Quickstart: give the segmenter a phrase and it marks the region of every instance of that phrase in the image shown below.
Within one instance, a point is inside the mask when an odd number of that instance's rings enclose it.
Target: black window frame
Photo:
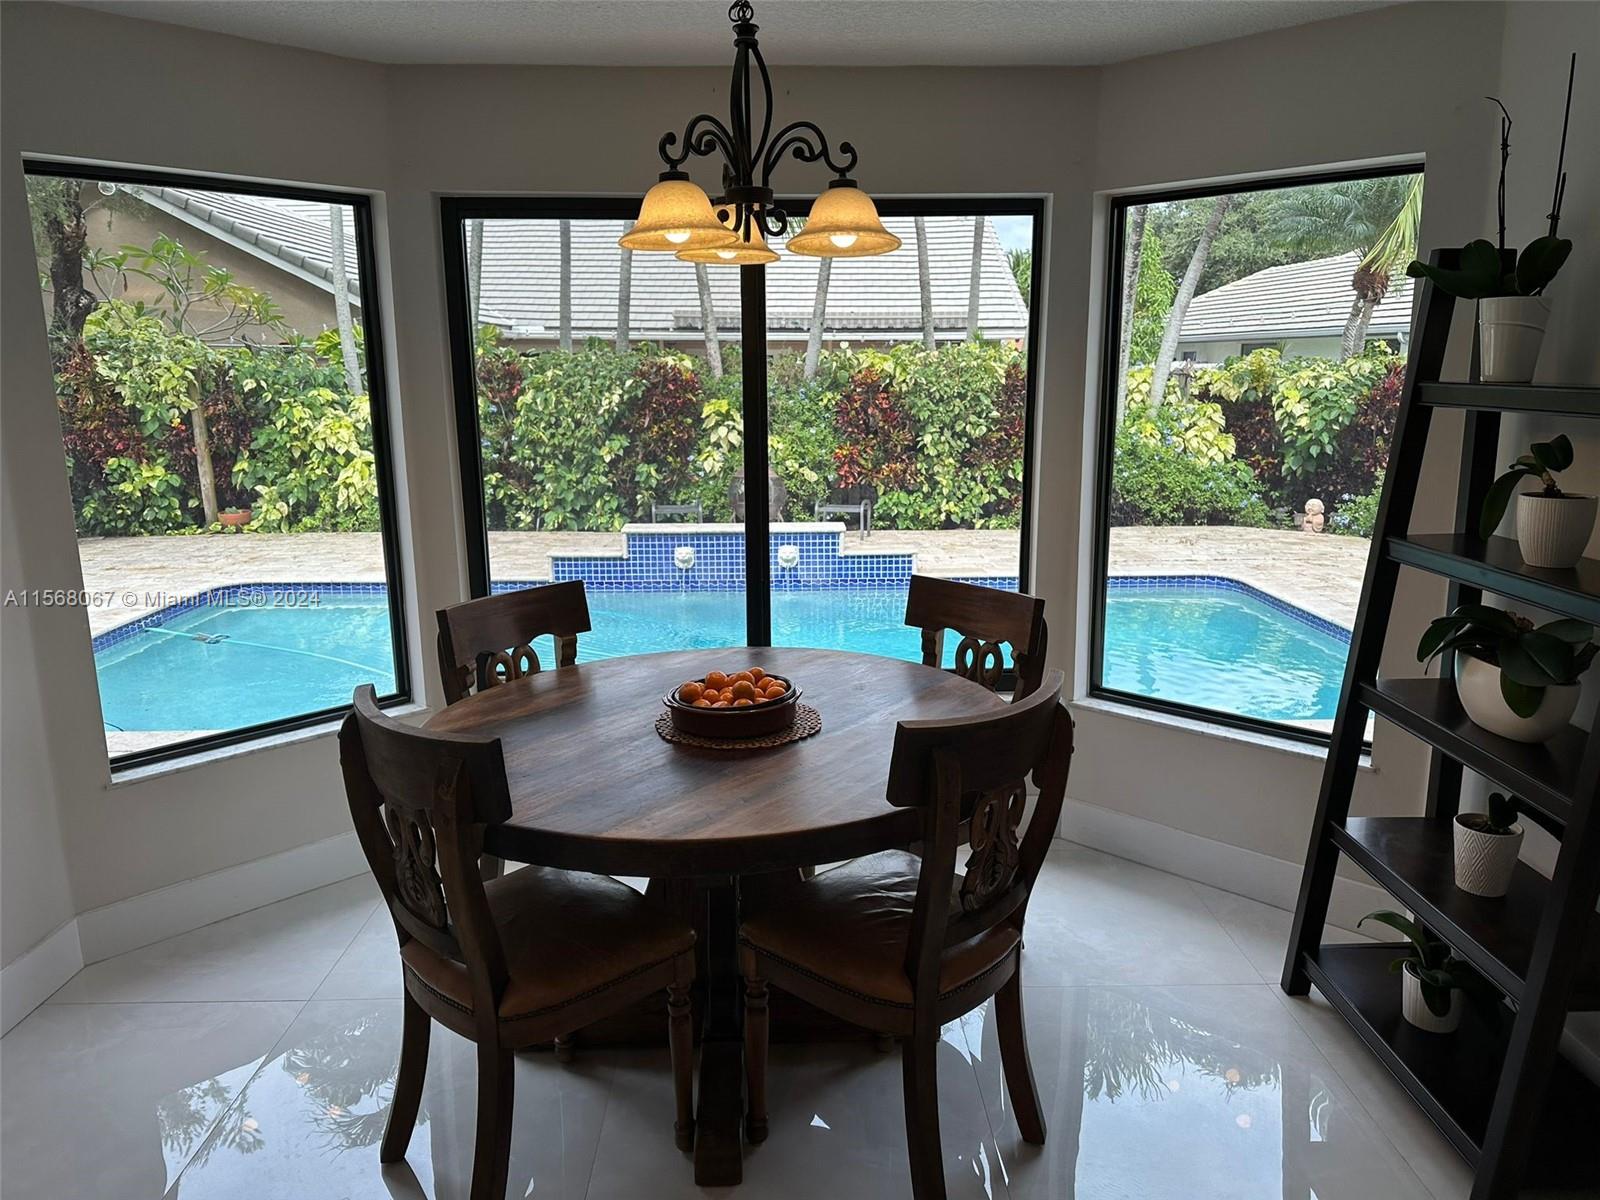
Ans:
[[[32,156],[23,158],[24,175],[157,187],[172,187],[350,206],[354,215],[357,270],[380,527],[396,689],[378,697],[379,705],[386,708],[410,703],[413,687],[403,589],[403,574],[393,456],[394,451],[382,317],[379,298],[378,261],[371,195],[157,168],[113,168],[65,159]],[[112,774],[194,756],[324,724],[352,711],[348,703],[137,751],[107,757]]]
[[[459,471],[469,591],[473,599],[488,595],[490,590],[488,545],[474,359],[468,304],[466,222],[470,220],[521,219],[634,220],[640,203],[638,198],[525,196],[444,196],[439,201]],[[1045,196],[1006,197],[895,197],[876,200],[879,215],[894,217],[955,215],[968,216],[1026,216],[1032,220],[1032,272],[1028,300],[1028,335],[1025,348],[1027,377],[1024,418],[1022,499],[1019,527],[1018,591],[1028,593],[1032,574],[1031,554],[1035,493],[1035,456],[1044,271]],[[747,588],[744,593],[747,610],[764,608],[770,628],[771,592],[759,596]],[[789,216],[802,217],[810,213],[810,199],[784,198],[778,201]],[[1014,673],[1008,668],[1001,681],[1002,688],[1014,686]]]
[[[1115,456],[1116,417],[1115,406],[1122,312],[1122,280],[1127,209],[1163,203],[1425,172],[1425,162],[1419,158],[1339,169],[1294,171],[1236,181],[1223,181],[1113,194],[1108,197],[1104,318],[1101,329],[1091,551],[1091,596],[1088,697],[1154,713],[1326,748],[1331,745],[1331,734],[1279,722],[1216,710],[1108,687],[1104,682],[1105,621],[1107,608],[1110,537],[1109,508]]]

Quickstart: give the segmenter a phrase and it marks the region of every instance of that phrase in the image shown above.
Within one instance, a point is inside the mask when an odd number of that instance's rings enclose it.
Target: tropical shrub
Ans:
[[[314,387],[297,394],[282,396],[263,410],[264,422],[258,426],[249,448],[233,468],[234,482],[251,491],[252,528],[281,532],[304,531],[369,531],[378,529],[376,466],[371,442],[370,409],[365,396],[354,396],[326,387]]]
[[[1219,524],[1266,527],[1272,523],[1271,514],[1259,495],[1255,476],[1247,464],[1236,459],[1207,460],[1185,448],[1185,416],[1172,405],[1153,410],[1146,407],[1131,409],[1117,432],[1109,519],[1112,525],[1200,525]]]
[[[185,511],[187,487],[181,477],[168,470],[163,462],[142,462],[132,458],[112,457],[103,462],[103,483],[88,496],[80,511],[80,534],[162,534],[191,523]]]
[[[1362,495],[1341,495],[1335,500],[1333,510],[1326,527],[1330,532],[1371,539],[1375,528],[1378,505],[1381,493],[1381,480],[1379,486]]]

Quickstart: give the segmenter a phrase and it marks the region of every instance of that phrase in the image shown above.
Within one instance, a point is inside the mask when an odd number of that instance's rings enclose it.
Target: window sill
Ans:
[[[1322,762],[1327,758],[1327,748],[1290,737],[1233,727],[1196,717],[1185,717],[1096,697],[1074,700],[1070,704],[1071,709],[1087,711],[1164,727],[1188,733],[1205,735],[1251,747]],[[1361,771],[1375,771],[1369,748],[1363,750],[1358,766]]]
[[[247,742],[201,750],[178,758],[120,769],[112,767],[109,787],[113,789],[146,783],[153,780],[274,749],[320,739],[336,734],[343,719],[342,715],[314,725],[264,736]],[[383,709],[388,716],[403,720],[429,711],[426,705],[412,701]]]

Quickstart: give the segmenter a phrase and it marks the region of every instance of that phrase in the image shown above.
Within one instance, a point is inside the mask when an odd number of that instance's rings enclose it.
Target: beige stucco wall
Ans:
[[[1428,159],[1425,243],[1457,243],[1482,231],[1490,187],[1491,130],[1479,97],[1500,84],[1501,5],[1400,7],[1105,69],[784,69],[777,72],[782,113],[805,114],[859,146],[863,184],[880,195],[1025,194],[1049,196],[1036,478],[1035,588],[1050,604],[1055,660],[1081,683],[1085,677],[1087,425],[1097,372],[1105,194],[1120,189],[1390,157]],[[380,290],[395,405],[411,652],[432,697],[437,683],[419,633],[434,609],[465,595],[437,198],[442,193],[636,194],[653,178],[654,144],[665,122],[726,103],[724,70],[379,67],[70,8],[12,3],[0,9],[0,216],[8,260],[27,251],[20,154],[28,152],[374,191],[378,222]],[[29,638],[36,669],[4,672],[3,755],[38,754],[44,761],[6,781],[0,838],[44,839],[58,822],[71,896],[6,882],[5,962],[69,915],[347,830],[331,737],[206,764],[136,783],[108,787],[86,619],[80,611],[33,613],[15,636]],[[1285,859],[1301,856],[1321,763],[1305,753],[1242,744],[1083,708],[1071,791],[1077,799]],[[28,517],[6,525],[5,586],[74,586],[79,576],[36,285],[27,271],[0,271],[5,500]],[[1361,803],[1398,812],[1419,804],[1422,756],[1381,729]],[[1403,643],[1438,605],[1439,587],[1408,584],[1388,669],[1407,667]],[[1443,525],[1452,467],[1449,422],[1425,481],[1425,523]],[[50,76],[65,61],[89,84],[63,92]],[[187,63],[183,74],[144,70],[152,61]],[[349,137],[318,137],[334,112]],[[274,120],[259,121],[259,97],[273,97]],[[1383,78],[1382,89],[1340,82]],[[36,708],[36,726],[14,718]],[[139,105],[106,103],[136,93]]]

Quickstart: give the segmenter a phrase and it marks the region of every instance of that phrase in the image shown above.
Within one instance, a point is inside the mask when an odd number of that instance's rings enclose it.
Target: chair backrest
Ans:
[[[372,685],[363,685],[355,691],[353,709],[340,728],[340,757],[350,811],[362,848],[395,923],[402,946],[412,938],[465,967],[473,987],[476,1012],[492,1012],[506,981],[505,956],[490,914],[479,867],[485,826],[506,820],[511,812],[500,739],[422,731],[392,720],[379,710]]]
[[[1063,673],[1053,669],[1034,691],[991,716],[901,723],[896,732],[887,795],[890,805],[924,809],[922,867],[905,967],[919,998],[935,996],[943,952],[1008,921],[1020,932],[1027,903],[1060,817],[1073,747],[1073,723],[1061,699]],[[956,905],[952,903],[957,843],[963,823],[968,823],[968,852]],[[1039,792],[1029,817],[1027,787],[1030,777]]]
[[[992,691],[998,690],[1005,667],[1002,644],[1009,644],[1016,681],[1014,695],[1017,699],[1033,693],[1043,676],[1047,638],[1043,600],[1031,595],[920,575],[911,576],[904,624],[921,628],[923,663],[937,668],[942,665],[945,630],[952,630],[962,636],[955,653],[955,674],[976,681]]]
[[[530,588],[469,601],[438,610],[438,649],[447,705],[455,703],[472,692],[538,672],[542,667],[531,643],[540,636],[551,635],[554,639],[558,668],[574,665],[577,652],[577,635],[592,629],[583,581],[572,581]]]

